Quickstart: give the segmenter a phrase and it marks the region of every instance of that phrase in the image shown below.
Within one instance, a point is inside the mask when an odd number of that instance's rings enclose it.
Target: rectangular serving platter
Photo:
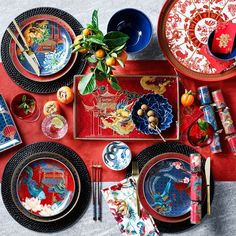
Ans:
[[[173,122],[170,128],[162,132],[163,137],[167,140],[179,140],[179,124],[180,120],[179,109],[179,80],[177,76],[163,75],[116,75],[116,77],[122,90],[118,91],[114,90],[106,81],[98,81],[96,91],[91,94],[85,95],[81,95],[78,90],[78,82],[83,75],[76,75],[74,78],[74,92],[75,96],[74,103],[74,139],[87,140],[162,140],[158,135],[147,135],[142,133],[135,128],[134,129],[132,119],[126,120],[122,118],[122,113],[127,111],[131,114],[132,107],[137,99],[144,94],[151,93],[157,93],[167,98],[173,109]]]
[[[2,152],[13,147],[22,143],[22,140],[17,129],[5,100],[1,94],[0,95],[0,152]]]

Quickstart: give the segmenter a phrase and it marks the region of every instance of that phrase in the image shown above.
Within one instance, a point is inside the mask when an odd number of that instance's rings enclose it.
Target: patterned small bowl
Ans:
[[[149,107],[149,109],[153,110],[156,115],[158,119],[158,128],[162,131],[168,129],[171,125],[173,121],[172,106],[169,104],[168,99],[158,94],[145,94],[137,100],[132,109],[132,114],[131,112],[132,119],[137,129],[141,132],[148,135],[151,134],[158,134],[157,130],[151,129],[149,128],[149,124],[148,119],[146,115],[140,116],[136,113],[141,107],[144,103],[145,104]]]
[[[104,148],[104,150],[102,156],[103,157],[103,161],[108,168],[117,171],[119,171],[124,169],[130,164],[132,156],[130,148],[124,143],[119,141],[115,141],[110,143]]]

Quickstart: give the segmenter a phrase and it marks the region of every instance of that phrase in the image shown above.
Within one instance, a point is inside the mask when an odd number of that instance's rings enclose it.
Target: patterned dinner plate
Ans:
[[[70,204],[74,196],[76,189],[75,181],[73,175],[67,166],[58,160],[46,157],[44,158],[40,158],[33,161],[23,168],[23,169],[19,176],[17,183],[17,191],[19,200],[24,208],[32,214],[43,217],[48,217],[57,215],[64,211]]]
[[[189,157],[182,154],[176,153],[166,153],[157,156],[152,159],[145,165],[140,174],[138,182],[138,192],[141,203],[146,210],[150,214],[155,218],[161,221],[166,222],[180,222],[190,217],[190,212],[191,201],[190,196],[190,179],[191,177],[189,161]]]
[[[14,122],[6,103],[2,95],[0,95],[0,152],[1,152],[13,147],[22,143],[21,139]]]
[[[53,81],[60,78],[68,72],[72,67],[77,59],[78,53],[73,53],[69,61],[66,65],[64,65],[66,66],[56,73],[50,75],[38,76],[36,74],[32,74],[31,71],[26,70],[25,68],[19,59],[19,52],[15,43],[11,38],[11,41],[9,45],[9,51],[11,59],[15,67],[18,71],[20,73],[27,78],[34,81],[41,82],[46,82]],[[21,29],[23,29],[34,22],[39,21],[46,19],[50,21],[55,22],[62,26],[69,33],[71,38],[74,39],[76,35],[72,29],[66,22],[59,18],[52,15],[47,15],[41,14],[43,15],[35,15],[31,17],[28,18],[21,23],[19,24]],[[17,34],[17,32],[14,33]]]
[[[203,49],[206,47],[210,33],[215,30],[218,22],[232,21],[232,22],[236,23],[236,15],[235,13],[236,5],[234,0],[167,0],[163,7],[159,18],[158,27],[158,38],[163,52],[171,64],[181,73],[195,79],[207,81],[213,81],[222,80],[234,77],[236,74],[236,62],[227,67],[221,72],[216,70],[208,60],[201,52],[207,50]]]
[[[51,152],[41,152],[28,156],[26,160],[20,162],[13,174],[11,190],[12,197],[15,204],[19,210],[21,212],[27,217],[38,222],[52,222],[64,217],[71,212],[77,203],[80,196],[81,184],[79,174],[73,165],[64,156]]]
[[[66,28],[59,22],[55,20],[50,20],[46,18],[42,20],[37,20],[25,26],[22,30],[22,32],[27,43],[35,54],[37,58],[40,65],[40,76],[46,76],[54,74],[58,72],[64,68],[70,60],[72,53],[72,51],[70,47],[72,43],[72,40],[70,35]],[[26,70],[35,75],[34,71],[28,62],[17,47],[17,56],[20,63]]]

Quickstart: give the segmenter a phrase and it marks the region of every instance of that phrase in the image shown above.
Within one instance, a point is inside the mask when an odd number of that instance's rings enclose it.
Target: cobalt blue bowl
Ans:
[[[168,129],[171,125],[173,121],[172,106],[169,104],[168,99],[158,94],[145,94],[136,101],[132,109],[131,116],[133,121],[135,125],[138,130],[145,134],[153,134],[157,135],[159,133],[155,130],[149,128],[148,124],[148,118],[146,115],[140,116],[136,113],[141,107],[144,104],[146,104],[150,110],[153,110],[157,117],[159,121],[158,122],[158,128],[162,131]]]
[[[214,36],[215,31],[213,31],[210,35],[208,39],[208,49],[212,56],[218,59],[228,61],[226,60],[231,60],[236,58],[236,39],[234,42],[233,49],[231,53],[232,54],[226,54],[216,53],[212,52],[211,47],[212,49],[212,44]]]
[[[126,51],[129,53],[138,52],[146,48],[149,43],[151,39],[152,33],[152,25],[148,17],[142,12],[138,10],[131,8],[127,8],[119,11],[114,14],[111,18],[108,24],[107,31],[108,32],[115,31],[119,31],[125,33],[129,36],[129,41],[128,39]]]

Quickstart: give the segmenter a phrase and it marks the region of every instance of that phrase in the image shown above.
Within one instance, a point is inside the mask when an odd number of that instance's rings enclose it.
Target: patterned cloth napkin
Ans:
[[[131,235],[150,236],[156,236],[160,234],[152,218],[146,213],[144,209],[140,205],[140,218],[137,213],[136,202],[137,193],[136,195],[136,183],[133,177],[125,179],[120,182],[119,183],[103,189],[102,190],[103,195],[109,207],[112,214],[117,222],[122,235],[125,236]]]

